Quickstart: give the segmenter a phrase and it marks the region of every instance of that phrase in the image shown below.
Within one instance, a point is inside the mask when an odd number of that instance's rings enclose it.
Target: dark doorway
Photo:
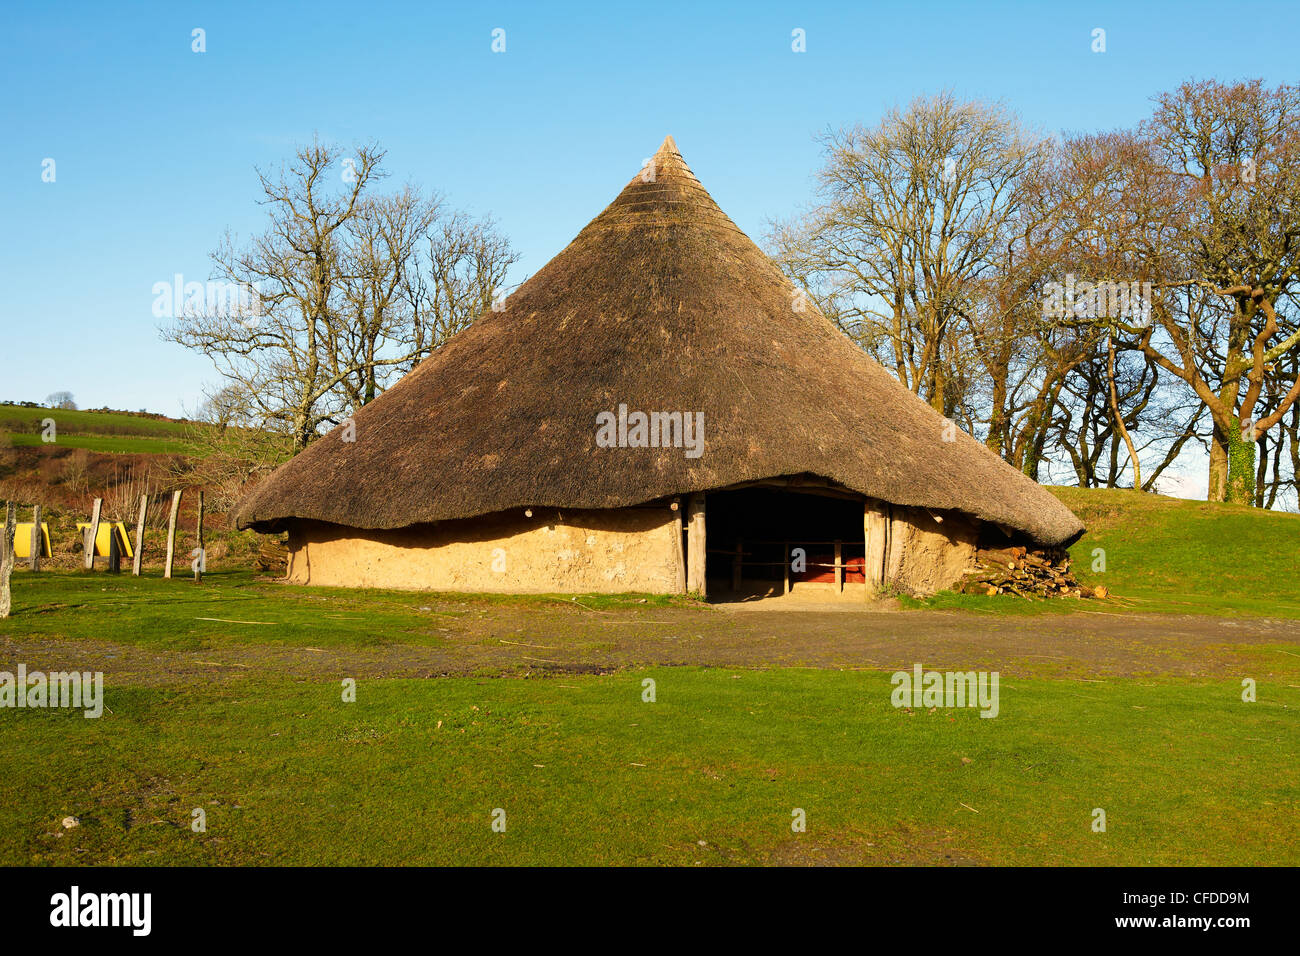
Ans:
[[[799,588],[837,594],[864,587],[865,548],[862,499],[782,488],[752,487],[737,490],[708,492],[706,515],[706,568],[708,593],[711,600],[743,600],[789,593]]]

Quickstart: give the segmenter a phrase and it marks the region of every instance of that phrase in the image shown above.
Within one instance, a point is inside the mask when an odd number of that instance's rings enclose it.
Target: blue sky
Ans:
[[[874,121],[890,106],[949,87],[963,96],[1001,100],[1042,130],[1091,131],[1132,124],[1148,113],[1150,97],[1190,77],[1293,79],[1297,5],[1245,3],[931,3],[549,4],[318,2],[8,4],[0,17],[2,255],[0,399],[42,401],[53,390],[70,389],[80,404],[181,414],[217,376],[205,359],[159,340],[151,286],[181,272],[189,281],[208,278],[208,256],[227,227],[245,237],[261,228],[254,166],[275,167],[313,134],[345,146],[372,140],[387,148],[392,183],[410,181],[444,192],[454,205],[494,215],[522,255],[513,281],[535,272],[611,199],[669,132],[717,202],[755,239],[808,199],[819,156],[813,135],[829,126]],[[506,53],[491,52],[492,29],[506,30]],[[791,52],[791,30],[806,32],[807,53]],[[191,52],[191,30],[206,32],[206,53]],[[1092,53],[1092,30],[1106,30],[1106,53]],[[41,182],[44,159],[55,159],[56,182]]]

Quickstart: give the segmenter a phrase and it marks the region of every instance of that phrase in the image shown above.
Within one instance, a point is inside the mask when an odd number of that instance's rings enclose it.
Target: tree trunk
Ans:
[[[946,388],[943,373],[940,367],[936,348],[936,355],[933,359],[934,363],[931,367],[929,377],[929,405],[942,415],[946,414],[945,403],[945,394]]]
[[[311,432],[306,423],[305,417],[301,416],[295,416],[293,435],[293,452],[295,455],[303,450],[310,442],[312,437]]]
[[[1227,430],[1221,428],[1216,420],[1212,430],[1209,451],[1208,482],[1207,501],[1222,502],[1226,500],[1229,456]]]
[[[1256,478],[1255,469],[1256,443],[1248,436],[1243,436],[1238,418],[1234,416],[1228,436],[1228,469],[1224,501],[1231,503],[1253,505]]]
[[[1118,394],[1115,377],[1115,351],[1113,341],[1113,336],[1107,335],[1109,389],[1112,409],[1117,428],[1127,448],[1133,471],[1133,488],[1140,491],[1142,487],[1140,466],[1135,447],[1124,421],[1119,405]],[[1113,468],[1112,476],[1117,477]]]
[[[985,441],[986,446],[999,456],[1010,455],[1012,451],[1008,438],[1008,418],[1005,408],[1007,396],[1006,375],[1004,368],[998,367],[992,375],[991,406],[988,434]]]

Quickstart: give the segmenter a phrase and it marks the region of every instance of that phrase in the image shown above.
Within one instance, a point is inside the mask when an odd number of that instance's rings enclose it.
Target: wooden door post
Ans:
[[[676,573],[676,592],[680,594],[687,593],[686,557],[683,544],[684,520],[685,516],[681,509],[681,499],[679,498],[671,504],[670,509],[671,518],[670,527],[672,534],[672,544]]]
[[[893,582],[898,581],[903,561],[903,553],[908,533],[906,511],[899,507],[887,504],[886,509],[888,521],[887,539],[888,543],[883,575],[884,581]]]
[[[705,493],[695,493],[690,496],[689,505],[687,575],[688,579],[688,591],[696,593],[703,599],[707,596],[706,574],[705,507]]]
[[[866,595],[869,600],[879,591],[884,582],[885,564],[887,554],[888,520],[881,502],[869,498],[864,500],[864,529],[865,559],[864,570]]]

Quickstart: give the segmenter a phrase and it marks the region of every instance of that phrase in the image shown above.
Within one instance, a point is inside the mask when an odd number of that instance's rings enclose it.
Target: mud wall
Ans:
[[[331,586],[515,593],[615,593],[624,592],[675,593],[678,589],[678,555],[673,537],[680,532],[679,515],[665,507],[586,511],[535,509],[532,518],[520,512],[386,531],[366,531],[318,522],[295,522],[290,528],[288,582]],[[926,596],[955,584],[973,561],[980,527],[978,521],[957,512],[932,513],[924,508],[889,507],[889,548],[884,571],[885,582],[910,593]]]
[[[889,527],[889,551],[884,575],[886,582],[910,593],[926,596],[954,585],[973,562],[979,534],[979,521],[957,512],[932,513],[926,509],[891,505]]]
[[[678,585],[676,534],[680,533],[679,515],[666,507],[592,511],[534,509],[530,518],[521,511],[469,520],[416,526],[392,531],[366,531],[318,522],[296,522],[290,527],[287,581],[312,585],[516,593],[563,593],[676,592]]]

